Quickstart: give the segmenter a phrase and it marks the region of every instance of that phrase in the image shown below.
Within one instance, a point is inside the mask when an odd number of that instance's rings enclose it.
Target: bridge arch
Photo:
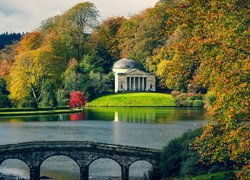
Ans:
[[[18,157],[12,156],[14,157],[11,156],[9,157],[8,157],[4,159],[0,160],[0,166],[5,162],[9,160],[17,160],[23,162],[26,166],[27,164],[28,168],[32,167],[31,163],[27,160],[24,158]]]
[[[56,151],[55,151],[50,154],[46,154],[39,163],[39,167],[40,166],[44,163],[43,162],[50,158],[56,157],[60,156],[69,158],[70,159],[75,162],[78,166],[80,169],[80,165],[77,160],[78,159],[73,158],[75,157],[69,154],[71,153],[67,152],[63,153],[59,153]]]
[[[113,158],[103,157],[98,157],[100,158],[95,158],[89,165],[89,174],[92,176],[109,176],[107,177],[114,176],[121,177],[122,175],[122,168],[120,164],[117,160]]]
[[[88,166],[89,166],[94,162],[100,159],[108,159],[112,160],[118,164],[121,169],[122,165],[119,160],[111,156],[101,155],[103,156],[96,156],[89,161],[87,165]]]
[[[56,175],[52,173],[53,174],[48,173],[48,169],[51,172],[57,172],[62,171],[73,174],[74,176],[74,178],[80,178],[80,167],[78,163],[71,157],[64,155],[53,155],[46,157],[41,163],[39,167],[40,169],[40,176],[49,176],[50,178],[57,179],[65,179],[64,175],[61,175],[61,173],[56,173]]]
[[[28,163],[23,160],[19,158],[7,158],[7,159],[0,161],[0,169],[6,169],[5,172],[7,175],[10,171],[11,173],[12,174],[17,176],[21,176],[24,177],[22,176],[28,177],[30,173],[30,165],[29,167]],[[13,171],[14,170],[16,171]]]
[[[149,163],[153,168],[155,166],[156,162],[150,159],[148,159],[140,158],[135,160],[131,162],[130,161],[129,167],[135,163],[138,162],[142,161],[140,162],[145,162]]]
[[[129,170],[129,177],[132,178],[133,176],[144,177],[145,179],[145,175],[147,176],[149,171],[154,167],[152,162],[147,161],[149,160],[142,160],[144,159],[139,160],[139,159],[135,161],[131,164],[130,163]]]

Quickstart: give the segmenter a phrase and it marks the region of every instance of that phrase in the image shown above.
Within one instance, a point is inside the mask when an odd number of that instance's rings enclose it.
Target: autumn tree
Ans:
[[[1,50],[0,51],[0,77],[2,77],[6,79],[10,72],[11,66],[12,66],[14,62],[15,52],[16,54],[15,50],[16,44],[12,44],[12,45],[5,46],[5,48]]]
[[[41,87],[43,82],[47,79],[49,79],[56,85],[61,77],[61,73],[65,66],[61,58],[54,55],[52,45],[45,37],[46,43],[42,41],[40,33],[36,32],[29,34],[22,40],[17,48],[18,53],[16,57],[15,62],[12,67],[10,72],[9,79],[9,83],[8,87],[11,93],[11,98],[15,104],[18,104],[29,97],[33,99],[35,106],[39,106],[38,105],[41,99]],[[53,37],[55,38],[50,38],[51,43],[58,37]]]
[[[24,36],[20,42],[19,41],[18,45],[15,50],[16,50],[18,54],[32,50],[34,50],[40,47],[42,40],[42,38],[41,33],[40,33],[36,31],[32,32],[31,32]]]
[[[110,72],[115,61],[116,61],[121,58],[120,55],[120,51],[118,47],[119,42],[118,41],[117,35],[120,28],[122,24],[125,20],[125,18],[121,17],[113,17],[115,18],[110,18],[102,22],[99,27],[98,27],[91,33],[90,42],[89,44],[91,52],[89,55],[92,59],[86,59],[86,56],[85,59],[90,61],[88,61],[84,62],[89,65],[87,66],[93,66],[92,71],[103,73],[108,73]]]
[[[138,61],[142,64],[145,65],[146,60],[148,56],[152,55],[155,48],[162,47],[165,42],[165,33],[164,31],[168,17],[169,16],[166,10],[166,6],[164,2],[158,2],[154,8],[150,8],[145,10],[139,14],[135,15],[128,19],[124,22],[119,30],[118,36],[119,42],[119,47],[121,51],[121,57],[128,57],[134,59]]]
[[[74,58],[80,61],[85,54],[88,54],[89,50],[89,44],[90,34],[93,29],[98,26],[98,21],[99,15],[97,10],[93,3],[85,2],[84,3],[80,3],[71,8],[61,15],[58,15],[54,17],[51,17],[43,21],[42,21],[41,25],[38,30],[42,34],[46,34],[52,32],[57,33],[59,37],[60,37],[58,41],[54,43],[57,56],[61,56],[67,64],[70,59]]]
[[[6,77],[9,73],[11,67],[13,63],[14,62],[9,61],[4,59],[5,60],[1,60],[0,63],[0,77]]]
[[[84,3],[80,3],[71,8],[59,18],[58,26],[58,30],[60,33],[62,39],[62,43],[66,46],[63,46],[71,51],[71,57],[68,58],[76,58],[77,60],[81,60],[83,56],[83,55],[87,53],[87,43],[89,40],[89,35],[91,30],[98,25],[98,19],[99,15],[97,10],[93,3],[86,2]]]
[[[168,43],[155,55],[156,69],[157,74],[161,79],[163,85],[180,90],[187,87],[188,84],[194,82],[208,88],[209,94],[213,94],[213,100],[208,109],[211,116],[217,123],[208,125],[204,127],[203,133],[195,142],[194,146],[201,156],[202,162],[209,163],[223,162],[225,166],[230,168],[234,167],[246,169],[249,168],[249,126],[247,122],[249,119],[249,101],[250,97],[249,86],[249,5],[247,1],[230,0],[222,1],[213,0],[209,1],[196,0],[194,1],[176,1],[169,5],[168,11],[170,16],[167,23],[166,34],[170,37],[174,34],[175,30],[179,28],[182,34],[179,42]]]

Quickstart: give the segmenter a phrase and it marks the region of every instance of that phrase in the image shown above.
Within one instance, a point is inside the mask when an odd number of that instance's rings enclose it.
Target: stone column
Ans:
[[[40,166],[35,166],[37,167],[31,167],[30,170],[30,180],[40,180]]]
[[[144,80],[145,78],[143,76],[142,81],[142,91],[145,91],[144,84]]]
[[[143,84],[142,86],[143,82],[143,77],[141,77],[141,91],[143,91]]]
[[[129,167],[122,167],[121,172],[122,170],[122,175],[121,180],[129,180]]]
[[[129,77],[129,89],[131,92],[132,88],[132,79],[133,78]]]
[[[126,83],[127,87],[126,85],[126,91],[130,90],[129,89],[129,77],[126,77],[127,85]]]
[[[83,166],[85,167],[80,167],[80,180],[89,180],[89,166]]]
[[[133,90],[135,90],[136,86],[135,87],[135,82],[136,78],[134,77],[133,76],[134,81],[133,82]]]
[[[145,79],[145,90],[148,91],[147,82],[147,76]]]
[[[133,81],[133,77],[129,77],[131,78],[130,87],[131,85],[131,92],[133,90],[133,86],[132,81]]]
[[[134,77],[134,90],[136,90],[136,77]]]
[[[140,77],[137,77],[138,81],[137,82],[137,88],[139,92],[140,90]]]
[[[139,91],[139,77],[137,77],[137,91]]]
[[[141,91],[141,77],[138,77],[138,90]]]

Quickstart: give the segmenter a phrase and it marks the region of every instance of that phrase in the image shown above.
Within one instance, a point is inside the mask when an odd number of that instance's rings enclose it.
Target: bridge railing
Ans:
[[[160,153],[161,151],[162,150],[148,148],[138,147],[134,146],[120,145],[104,143],[95,142],[87,141],[36,141],[32,142],[27,142],[15,144],[0,145],[0,152],[15,150],[40,148],[44,147],[45,148],[68,148],[73,148],[71,147],[78,148],[98,150],[109,150],[113,151],[130,152],[136,152],[140,153],[140,152],[152,154],[150,153]]]

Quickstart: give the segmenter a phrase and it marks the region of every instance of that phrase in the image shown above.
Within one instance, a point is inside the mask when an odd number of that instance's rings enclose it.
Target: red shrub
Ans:
[[[79,91],[74,91],[76,92],[72,92],[71,91],[70,96],[69,106],[73,108],[80,108],[84,107],[86,103],[86,99],[83,93]]]

